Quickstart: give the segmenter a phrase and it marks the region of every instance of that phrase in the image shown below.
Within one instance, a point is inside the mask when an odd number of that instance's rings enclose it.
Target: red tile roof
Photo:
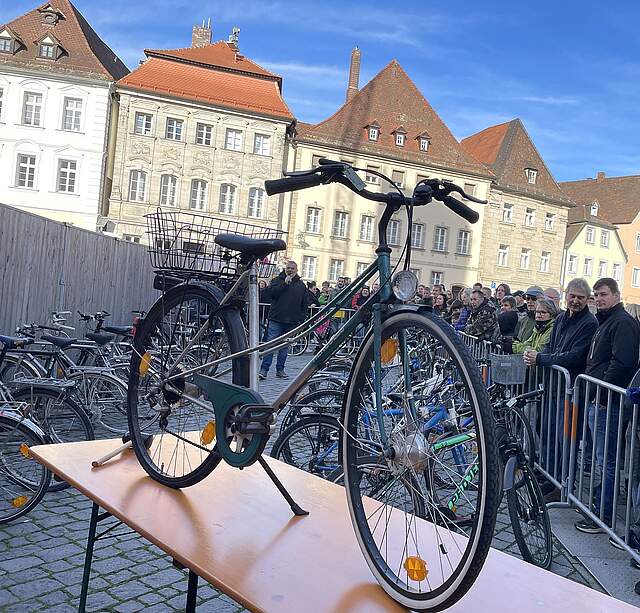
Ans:
[[[317,125],[297,123],[297,138],[301,141],[343,147],[361,152],[392,157],[396,159],[468,172],[492,178],[492,172],[464,151],[441,119],[395,59],[378,74],[330,117]],[[369,141],[367,127],[377,121],[380,125],[378,141]],[[426,132],[430,137],[428,152],[421,152],[419,146],[419,136]],[[405,146],[397,146],[394,134],[401,126],[406,132]]]
[[[627,224],[632,223],[640,211],[640,175],[631,175],[633,176],[610,177],[567,182],[560,183],[560,187],[578,204],[590,205],[597,201],[599,205],[598,216],[614,224]]]
[[[237,109],[292,121],[293,115],[282,98],[277,80],[258,78],[250,76],[157,57],[150,57],[145,63],[118,82],[119,89],[127,89],[167,95],[186,100],[206,103],[231,109]]]
[[[169,50],[158,50],[146,49],[145,54],[149,57],[157,57],[187,62],[210,67],[220,68],[262,76],[280,80],[279,76],[265,69],[242,55],[231,45],[223,40],[203,47],[194,47]]]
[[[1,26],[0,31],[6,28],[15,33],[23,44],[14,54],[0,53],[0,66],[6,65],[52,72],[78,75],[105,80],[118,80],[129,72],[126,66],[96,33],[77,9],[69,0],[49,0],[51,1]],[[38,57],[38,46],[36,42],[48,34],[52,34],[59,42],[65,53],[55,61]],[[61,16],[55,25],[46,24],[39,9],[51,5]]]
[[[462,140],[461,144],[465,151],[492,169],[497,179],[497,185],[526,195],[545,198],[566,206],[572,206],[573,202],[568,195],[561,190],[525,129],[521,119],[515,119],[505,123],[490,127]],[[537,170],[536,184],[529,183],[524,170],[529,168]]]

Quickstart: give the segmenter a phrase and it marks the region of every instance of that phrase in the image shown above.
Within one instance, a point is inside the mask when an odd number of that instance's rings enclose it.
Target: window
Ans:
[[[81,119],[83,102],[82,99],[64,97],[64,101],[62,125],[62,129],[68,131],[74,131],[79,132],[81,128]]]
[[[324,156],[320,155],[312,155],[312,167],[315,168],[319,166],[320,166],[320,160],[323,159]]]
[[[16,179],[16,186],[26,188],[33,189],[35,185],[36,156],[28,154],[18,154],[17,158]]]
[[[444,272],[440,271],[432,271],[431,274],[431,285],[439,285],[443,284],[444,280]]]
[[[264,215],[264,197],[265,193],[263,189],[254,187],[249,189],[248,214],[249,217],[258,218],[262,218]]]
[[[219,205],[219,212],[224,213],[233,214],[235,210],[236,187],[231,184],[222,184],[220,188]]]
[[[395,183],[398,188],[403,189],[404,187],[405,174],[404,171],[393,170],[392,173],[392,179],[393,183]]]
[[[530,262],[531,250],[527,248],[522,248],[520,258],[520,269],[527,270],[530,268]]]
[[[253,153],[256,154],[266,156],[270,156],[270,143],[271,139],[270,136],[262,134],[255,134],[254,141]]]
[[[184,253],[199,254],[206,253],[206,248],[205,243],[200,242],[188,241],[184,241],[182,245],[182,249]]]
[[[303,256],[302,263],[302,278],[311,280],[315,280],[316,276],[317,258],[313,256]]]
[[[638,233],[636,234],[635,243],[635,250],[636,252],[640,252],[640,233]]]
[[[568,261],[567,270],[568,274],[573,275],[577,274],[578,262],[578,256],[576,255],[569,255],[568,257]]]
[[[372,126],[370,127],[369,128],[369,140],[374,141],[378,140],[379,131],[378,127]]]
[[[614,263],[612,267],[612,276],[616,281],[620,281],[621,279],[621,265],[617,263]]]
[[[428,151],[429,145],[429,139],[425,137],[420,137],[419,142],[420,151],[424,152]]]
[[[320,219],[321,209],[314,207],[310,207],[307,209],[306,224],[306,232],[315,233],[319,233],[320,229]]]
[[[4,91],[4,89],[2,88],[0,88],[0,121],[2,121],[3,99]]]
[[[172,140],[178,141],[182,141],[183,120],[172,118],[167,118],[166,125],[165,138]]]
[[[468,195],[475,196],[476,189],[476,185],[475,184],[465,183],[463,188],[464,190]]]
[[[238,151],[242,151],[242,131],[234,129],[227,129],[226,132],[225,145],[225,149],[229,150]]]
[[[468,255],[470,252],[470,239],[471,233],[466,230],[459,230],[458,234],[457,243],[457,253],[459,254]]]
[[[134,202],[145,202],[147,179],[147,173],[141,170],[130,170],[130,177],[129,201]]]
[[[506,223],[512,223],[513,221],[513,205],[511,204],[504,204],[503,207],[503,212],[502,221]]]
[[[442,252],[446,251],[447,247],[447,236],[448,232],[446,227],[436,227],[434,231],[433,250]]]
[[[399,245],[400,224],[400,220],[390,220],[387,229],[387,243],[390,245]]]
[[[343,276],[343,270],[344,262],[343,260],[331,259],[330,263],[329,276],[329,280],[333,282],[337,281],[338,277]]]
[[[551,253],[548,251],[542,251],[541,255],[540,264],[540,269],[539,267],[540,272],[549,272],[550,264],[550,259]]]
[[[11,53],[13,53],[13,40],[10,38],[0,38],[0,52]]]
[[[361,219],[359,239],[365,241],[373,241],[373,233],[375,217],[363,215]]]
[[[48,43],[40,43],[39,48],[39,57],[47,59],[54,59],[55,53],[55,45]]]
[[[24,96],[22,118],[22,124],[30,126],[41,126],[42,105],[43,97],[40,93],[25,92]]]
[[[593,259],[591,258],[585,258],[584,262],[583,271],[583,276],[587,277],[591,277],[593,273]]]
[[[369,166],[367,166],[367,169],[365,173],[365,181],[369,183],[375,184],[379,184],[380,180],[380,178],[379,177],[375,175],[370,173],[369,170],[378,171],[379,171],[379,167]]]
[[[196,130],[196,144],[201,145],[210,146],[212,143],[212,137],[213,127],[210,125],[201,123],[197,123]]]
[[[161,175],[160,190],[160,196],[159,203],[162,205],[177,206],[177,184],[178,180],[176,176],[165,174]]]
[[[77,162],[73,160],[60,159],[58,163],[57,191],[67,193],[76,193],[77,171]]]
[[[635,287],[640,287],[640,268],[635,268],[634,266],[632,273],[632,286]]]
[[[498,266],[508,266],[508,260],[509,246],[504,244],[500,244],[498,251],[498,258],[497,262]]]
[[[598,215],[599,205],[597,202],[595,202],[591,205],[590,210],[590,215],[595,216],[597,216]]]
[[[602,260],[600,261],[599,262],[598,271],[598,275],[600,278],[608,276],[607,275],[608,264],[607,261]]]
[[[424,224],[414,223],[411,230],[411,246],[417,248],[424,248]]]
[[[408,269],[415,275],[418,280],[419,281],[420,281],[421,273],[421,269],[413,268]]]
[[[152,115],[144,113],[136,113],[135,118],[135,126],[134,130],[135,134],[148,136],[151,135],[152,125]]]
[[[332,232],[332,236],[337,237],[343,238],[347,238],[348,218],[348,213],[341,211],[336,211],[334,216],[334,220]]]
[[[122,237],[124,241],[136,244],[140,244],[141,240],[140,236],[138,235],[125,234],[124,233]]]
[[[586,239],[585,239],[587,244],[595,244],[595,228],[591,226],[587,226],[586,231]]]
[[[556,215],[552,213],[546,213],[545,218],[545,230],[548,231],[554,231],[555,227],[555,221]]]
[[[525,216],[524,220],[525,226],[530,227],[534,227],[535,225],[535,209],[531,208],[526,208]]]
[[[527,168],[526,170],[525,168],[525,174],[527,178],[528,183],[531,184],[536,184],[537,176],[537,170],[531,168]]]
[[[364,273],[364,271],[368,268],[369,264],[370,263],[364,262],[358,262],[356,268],[356,276],[359,276]]]
[[[208,192],[208,183],[203,180],[195,179],[191,181],[190,200],[189,205],[191,209],[198,210],[205,210],[207,202]]]
[[[608,230],[601,229],[601,239],[600,243],[602,248],[608,248],[609,246],[609,242],[610,234]]]
[[[406,135],[402,133],[396,133],[395,138],[395,142],[397,146],[404,146],[405,142]]]

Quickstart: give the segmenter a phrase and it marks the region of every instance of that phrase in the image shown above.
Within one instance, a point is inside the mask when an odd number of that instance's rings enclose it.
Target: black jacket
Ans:
[[[268,318],[279,323],[289,323],[296,324],[305,320],[307,315],[308,306],[314,302],[311,294],[304,283],[296,273],[289,285],[285,281],[285,272],[283,271],[279,276],[273,279],[268,287],[262,292],[262,296],[271,300]]]
[[[537,365],[548,366],[557,365],[568,370],[573,382],[577,375],[585,372],[587,358],[591,342],[598,325],[596,317],[586,308],[570,318],[568,310],[563,312],[556,318],[550,341],[537,356],[536,361]]]
[[[598,311],[596,315],[599,325],[592,341],[586,365],[586,374],[621,387],[626,388],[637,369],[639,356],[640,342],[640,327],[637,321],[625,311],[623,304],[620,303],[606,311]]]

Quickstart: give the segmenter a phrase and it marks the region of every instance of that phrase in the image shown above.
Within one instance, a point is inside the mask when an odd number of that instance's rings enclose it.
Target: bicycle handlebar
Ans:
[[[272,195],[309,188],[322,184],[324,180],[322,176],[313,174],[314,175],[294,176],[286,177],[281,179],[269,180],[265,181],[265,190],[268,195]]]

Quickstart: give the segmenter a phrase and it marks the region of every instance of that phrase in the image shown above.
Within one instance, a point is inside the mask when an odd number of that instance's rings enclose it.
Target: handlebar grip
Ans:
[[[476,223],[479,219],[479,213],[472,209],[455,198],[451,196],[447,196],[442,199],[443,204],[456,214],[462,217],[470,223]]]
[[[287,177],[281,179],[269,180],[265,180],[265,189],[268,195],[271,195],[304,189],[322,184],[324,178],[318,174],[312,174],[308,175]]]
[[[541,396],[544,392],[544,390],[533,390],[535,391],[528,392],[520,395],[515,398],[519,401],[522,401]]]

